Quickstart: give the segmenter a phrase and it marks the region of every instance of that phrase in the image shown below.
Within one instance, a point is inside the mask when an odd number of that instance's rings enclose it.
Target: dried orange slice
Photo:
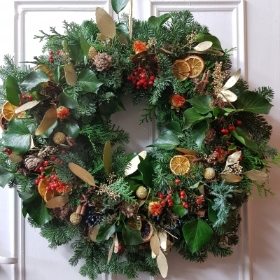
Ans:
[[[47,179],[45,178],[41,180],[40,181],[38,185],[38,191],[41,196],[46,202],[55,196],[55,191],[53,190],[46,190],[46,188],[48,185]]]
[[[3,104],[2,109],[2,116],[8,121],[9,121],[17,117],[17,118],[21,118],[25,116],[25,111],[21,112],[17,114],[16,115],[15,111],[18,107],[12,104],[8,101],[7,101]]]
[[[201,74],[204,69],[205,64],[203,59],[201,57],[194,55],[193,55],[186,57],[185,60],[189,65],[191,69],[191,71],[189,77],[189,78],[193,78],[197,77]]]
[[[55,196],[55,191],[49,190],[48,191],[47,190],[44,196],[45,203],[46,202],[48,201]]]
[[[173,174],[178,175],[183,175],[187,173],[189,171],[190,167],[190,162],[188,158],[186,156],[182,155],[175,155],[170,161],[170,168]]]
[[[182,81],[187,79],[189,76],[191,72],[191,69],[189,64],[184,60],[176,60],[173,64],[172,66],[173,74],[177,79],[182,80]]]

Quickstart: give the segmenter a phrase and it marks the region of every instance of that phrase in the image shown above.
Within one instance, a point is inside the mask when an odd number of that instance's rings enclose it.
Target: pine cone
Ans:
[[[94,56],[93,60],[93,64],[96,65],[97,71],[101,71],[109,69],[112,65],[112,57],[106,53],[98,53],[98,54]]]
[[[137,204],[128,204],[125,202],[123,202],[121,208],[122,213],[129,218],[131,217],[138,212],[139,205]]]
[[[35,156],[36,155],[30,155],[25,158],[24,163],[25,167],[29,170],[33,170],[35,171],[41,166],[43,162],[43,158]]]
[[[204,141],[208,143],[213,141],[215,139],[216,135],[216,131],[213,129],[211,128],[207,130],[206,133]]]

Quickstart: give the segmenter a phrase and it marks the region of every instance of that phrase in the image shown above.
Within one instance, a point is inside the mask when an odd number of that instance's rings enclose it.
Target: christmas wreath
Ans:
[[[230,255],[233,247],[238,241],[238,227],[241,220],[239,209],[256,186],[261,196],[271,192],[266,186],[268,179],[268,164],[272,162],[278,164],[278,152],[268,144],[272,128],[262,115],[270,112],[273,95],[272,88],[264,87],[251,91],[238,70],[231,74],[231,50],[223,49],[218,38],[210,34],[207,28],[196,22],[189,11],[173,12],[157,17],[151,16],[148,21],[140,21],[123,14],[116,23],[104,9],[96,8],[96,23],[89,19],[81,24],[63,22],[65,33],[61,35],[52,27],[49,34],[42,31],[34,38],[44,41],[43,54],[18,67],[10,56],[5,56],[5,65],[0,68],[0,73],[3,83],[1,90],[1,124],[2,130],[0,161],[0,185],[16,188],[22,200],[22,211],[32,225],[41,229],[41,235],[47,239],[51,248],[70,242],[74,254],[69,263],[75,266],[81,260],[85,261],[79,272],[90,279],[96,279],[99,273],[125,274],[129,278],[136,278],[139,272],[147,272],[151,275],[167,276],[168,266],[166,256],[170,250],[176,250],[185,259],[200,262],[204,261],[209,253],[223,257]],[[123,129],[113,124],[110,118],[112,114],[123,109],[122,96],[128,96],[134,105],[143,100],[147,100],[140,123],[155,119],[160,136],[146,150],[127,155],[125,149],[129,136]],[[119,15],[128,1],[112,1],[113,10]]]

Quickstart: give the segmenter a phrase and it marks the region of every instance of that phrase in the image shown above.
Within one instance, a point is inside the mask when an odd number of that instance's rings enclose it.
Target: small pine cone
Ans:
[[[121,208],[122,213],[129,218],[131,217],[138,212],[139,205],[137,204],[128,204],[124,202],[123,201]]]
[[[97,71],[101,71],[109,69],[111,66],[112,68],[112,57],[106,53],[99,53],[95,55],[93,59],[93,64],[96,65]]]
[[[33,170],[35,171],[41,166],[43,162],[43,158],[35,156],[36,155],[31,155],[27,156],[24,160],[24,163],[25,167],[29,170]]]
[[[211,142],[215,139],[216,135],[216,131],[213,129],[211,128],[206,131],[206,135],[204,141],[208,143]]]

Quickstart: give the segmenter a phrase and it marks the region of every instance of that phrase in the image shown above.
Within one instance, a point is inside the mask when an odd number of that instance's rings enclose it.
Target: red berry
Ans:
[[[197,205],[201,205],[202,203],[202,198],[200,197],[196,199],[196,203]]]
[[[178,185],[181,183],[180,179],[175,179],[174,182],[177,186]]]
[[[55,161],[56,159],[56,157],[55,156],[51,156],[50,160],[51,158],[51,161]]]
[[[8,148],[4,148],[3,151],[4,152],[8,153],[9,149]]]
[[[55,54],[58,55],[61,53],[58,51],[56,51]]]
[[[9,154],[7,155],[11,155],[13,153],[12,150],[8,149],[7,153]]]
[[[188,209],[189,208],[189,204],[187,202],[183,202],[182,204],[184,208]]]
[[[168,200],[168,206],[171,207],[173,206],[173,202],[171,201],[169,202]]]
[[[26,95],[23,93],[21,93],[21,98],[24,99],[26,98]]]
[[[224,134],[228,134],[229,130],[228,132],[228,129],[223,129],[225,128],[221,129],[221,133]]]
[[[166,201],[165,200],[161,200],[160,202],[161,206],[165,207],[166,203]]]
[[[51,49],[49,52],[49,55],[53,55],[53,51]]]
[[[48,161],[44,161],[43,164],[45,167],[49,165],[49,162]]]
[[[150,80],[154,81],[155,80],[155,76],[151,75],[153,76],[150,76]]]
[[[53,58],[49,58],[49,62],[53,63],[54,61],[54,59]]]
[[[174,192],[172,190],[168,190],[168,194],[172,194]]]
[[[37,185],[39,184],[40,180],[38,179],[36,179],[35,182]]]
[[[46,169],[42,166],[40,166],[39,169],[40,172],[42,172]]]
[[[160,192],[158,192],[158,197],[162,199],[164,198],[164,195]]]
[[[62,154],[66,154],[66,150],[62,150],[61,153]]]
[[[237,120],[236,123],[236,125],[241,125],[242,123],[242,121],[241,120]]]
[[[180,196],[185,196],[185,194],[186,194],[184,190],[183,189],[180,193]]]
[[[235,130],[235,126],[231,125],[228,127],[228,130],[232,131]]]
[[[32,95],[28,95],[27,97],[29,101],[32,101],[33,100],[33,96]]]
[[[22,106],[23,104],[24,103],[20,101],[19,104],[19,106]]]
[[[166,199],[168,200],[172,200],[172,197],[169,195],[167,195]]]
[[[153,81],[149,81],[148,83],[149,85],[153,85]]]

